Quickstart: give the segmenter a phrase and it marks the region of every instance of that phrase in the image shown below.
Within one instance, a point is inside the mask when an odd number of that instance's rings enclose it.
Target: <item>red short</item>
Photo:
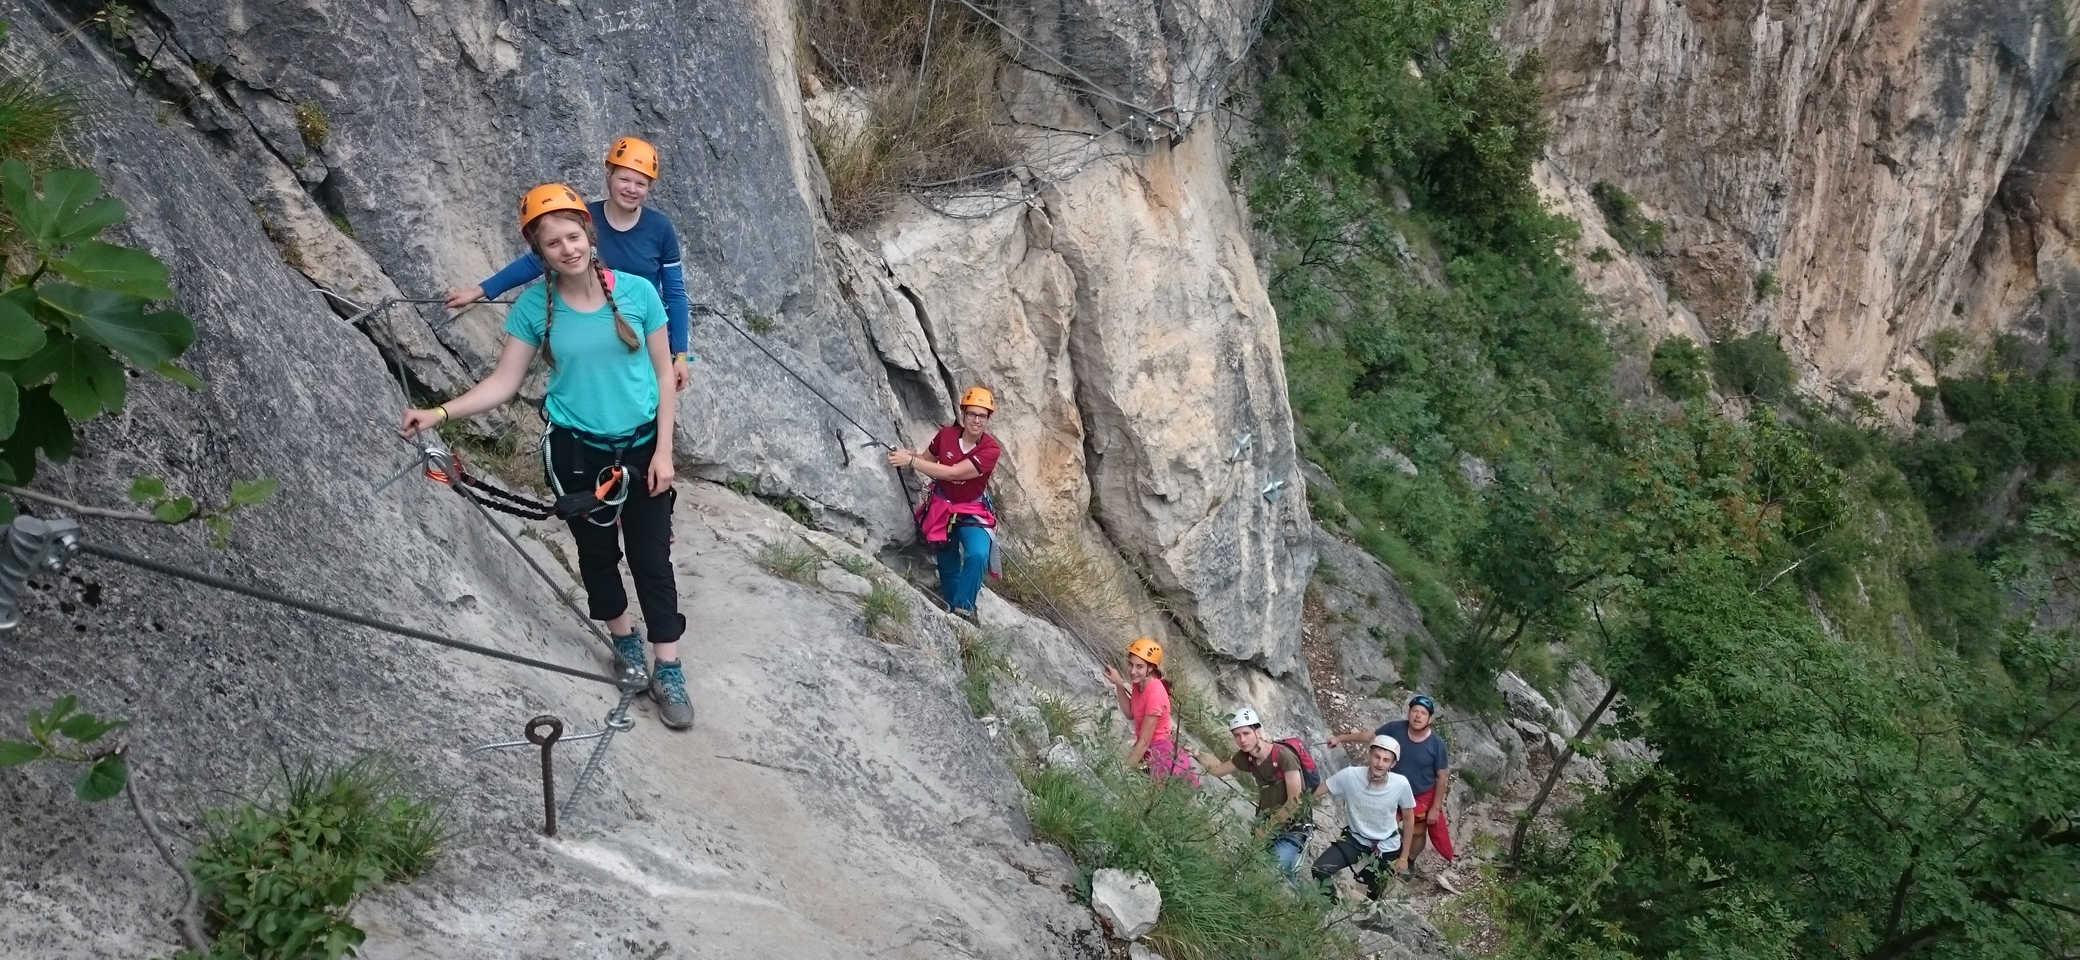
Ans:
[[[1451,840],[1445,810],[1440,806],[1436,812],[1436,816],[1427,823],[1426,831],[1431,844],[1448,863],[1455,860],[1455,852]],[[1420,820],[1428,813],[1436,796],[1435,788],[1415,797],[1415,816]]]

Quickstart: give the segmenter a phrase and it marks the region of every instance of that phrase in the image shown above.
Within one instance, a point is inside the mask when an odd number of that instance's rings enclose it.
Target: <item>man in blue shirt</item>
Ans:
[[[585,204],[597,229],[599,258],[607,267],[647,279],[663,301],[676,390],[685,390],[689,376],[689,310],[679,242],[674,225],[664,213],[643,205],[660,170],[657,152],[650,143],[633,137],[622,137],[610,149],[605,160],[608,196]],[[481,299],[493,299],[544,275],[544,265],[531,251],[518,258],[476,287],[451,291],[445,305],[457,310]]]

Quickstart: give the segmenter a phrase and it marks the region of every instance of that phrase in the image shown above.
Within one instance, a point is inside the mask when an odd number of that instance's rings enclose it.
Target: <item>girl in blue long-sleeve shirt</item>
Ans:
[[[689,376],[689,309],[677,233],[670,219],[660,211],[643,205],[660,170],[657,152],[652,144],[632,136],[617,140],[605,156],[607,198],[586,203],[597,230],[599,259],[612,269],[643,277],[657,289],[665,308],[675,390],[685,390]],[[531,251],[518,258],[476,287],[451,291],[446,306],[456,310],[482,299],[492,299],[544,276],[544,265]]]

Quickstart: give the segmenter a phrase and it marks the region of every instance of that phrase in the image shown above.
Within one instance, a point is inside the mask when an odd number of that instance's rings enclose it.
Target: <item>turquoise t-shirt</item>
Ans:
[[[647,349],[647,337],[667,324],[666,312],[654,287],[647,279],[615,270],[612,295],[623,317],[645,343],[632,351],[617,335],[612,308],[604,304],[594,312],[575,311],[558,297],[550,335],[555,361],[548,384],[546,407],[551,423],[606,437],[626,436],[644,427],[657,417],[661,393]],[[542,342],[549,283],[529,285],[516,299],[504,327],[508,334],[539,349]]]

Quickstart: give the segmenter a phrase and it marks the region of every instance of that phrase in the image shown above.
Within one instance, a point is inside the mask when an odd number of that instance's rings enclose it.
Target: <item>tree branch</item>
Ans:
[[[1910,846],[1909,863],[1902,873],[1895,885],[1884,935],[1888,939],[1897,936],[1907,896],[1913,884],[1914,875],[1918,867],[1919,843]]]
[[[62,508],[80,515],[111,519],[160,524],[165,522],[151,514],[137,511],[119,510],[86,505],[62,498],[9,485],[0,484],[0,492]]]
[[[1919,952],[1931,945],[1961,925],[1957,920],[1944,920],[1928,924],[1906,934],[1883,943],[1865,956],[1862,960],[1898,960]]]
[[[1553,766],[1532,803],[1520,816],[1511,841],[1509,863],[1513,870],[1519,864],[1522,846],[1529,825],[1541,810],[1576,751],[1575,744],[1586,738],[1618,695],[1618,686],[1614,682],[1609,684],[1606,694],[1585,720]]]
[[[133,763],[124,782],[124,793],[133,811],[160,857],[182,880],[186,896],[184,904],[174,918],[174,922],[188,948],[198,954],[207,954],[210,948],[201,917],[199,894],[192,875],[173,853],[171,847],[159,831],[145,807],[137,788],[138,770]]]

